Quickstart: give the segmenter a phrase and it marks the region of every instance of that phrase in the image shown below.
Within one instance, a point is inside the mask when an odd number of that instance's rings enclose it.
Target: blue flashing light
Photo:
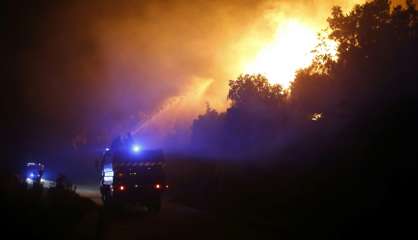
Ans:
[[[110,151],[110,149],[111,148],[107,147],[106,146],[105,151]]]
[[[141,146],[136,144],[132,146],[132,151],[136,153],[140,152],[141,150]]]
[[[30,178],[34,178],[34,173],[30,173],[29,176]]]

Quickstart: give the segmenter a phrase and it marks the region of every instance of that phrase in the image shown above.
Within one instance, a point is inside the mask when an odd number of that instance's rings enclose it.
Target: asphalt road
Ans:
[[[98,211],[87,216],[79,225],[75,231],[73,238],[82,239],[184,239],[256,239],[261,236],[257,231],[252,228],[231,220],[227,221],[223,218],[176,203],[164,199],[161,211],[158,213],[149,213],[145,211],[118,213],[110,212],[101,207]],[[91,189],[79,188],[78,193],[83,196],[88,197],[94,201],[100,203],[98,192]]]

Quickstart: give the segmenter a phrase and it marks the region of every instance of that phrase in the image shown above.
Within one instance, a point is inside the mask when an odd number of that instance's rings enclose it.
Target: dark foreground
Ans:
[[[159,213],[151,213],[144,209],[132,210],[106,209],[102,207],[97,210],[86,215],[77,227],[73,238],[80,239],[87,239],[93,236],[97,239],[237,239],[252,239],[267,235],[266,233],[258,232],[255,227],[250,225],[244,226],[242,222],[230,220],[216,216],[205,211],[186,206],[172,201],[168,199],[164,199],[162,208]],[[80,194],[84,195],[98,203],[98,194],[94,195],[92,191],[80,191]]]
[[[68,189],[28,189],[13,176],[2,176],[2,182],[7,184],[1,184],[2,195],[1,204],[6,221],[4,226],[5,234],[22,239],[212,239],[216,238],[221,239],[248,239],[264,235],[249,226],[243,226],[241,222],[229,221],[203,211],[164,199],[161,213],[149,213],[147,209],[127,210],[105,208],[101,205],[99,192],[94,190],[81,187],[75,192]]]
[[[217,195],[217,199],[206,199],[206,201],[222,203],[207,207],[202,206],[203,199],[187,202],[168,194],[163,202],[163,207],[160,213],[150,213],[143,209],[135,212],[104,208],[100,204],[98,192],[93,189],[78,188],[77,193],[67,189],[45,189],[41,192],[34,190],[26,190],[12,177],[2,177],[2,183],[9,182],[1,185],[2,200],[1,204],[4,220],[4,234],[25,239],[304,239],[308,238],[333,239],[352,239],[358,237],[379,238],[385,235],[395,237],[407,236],[414,232],[414,222],[407,219],[393,217],[413,215],[414,210],[405,195],[400,195],[394,203],[398,204],[381,208],[375,203],[371,203],[374,209],[357,208],[349,209],[350,199],[343,201],[344,205],[334,205],[332,195],[320,195],[323,200],[318,202],[316,198],[302,199],[281,196],[282,202],[273,199],[276,204],[271,206],[265,193],[257,200],[244,192],[233,201],[225,193]],[[357,194],[356,198],[367,197],[367,193],[362,196]],[[344,217],[347,210],[351,213],[348,217]],[[357,193],[353,188],[352,193]]]

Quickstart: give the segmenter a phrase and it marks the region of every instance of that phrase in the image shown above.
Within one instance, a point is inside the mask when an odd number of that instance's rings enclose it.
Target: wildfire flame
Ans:
[[[295,77],[296,71],[309,66],[312,62],[315,56],[313,50],[320,42],[317,32],[314,28],[295,20],[288,20],[278,26],[273,41],[260,50],[253,61],[250,62],[245,68],[245,72],[251,74],[261,74],[267,77],[267,78],[271,84],[280,84],[284,89],[288,89]],[[334,57],[336,56],[336,50],[337,46],[335,42],[330,40],[325,42],[329,54]],[[323,53],[323,48],[321,52]]]

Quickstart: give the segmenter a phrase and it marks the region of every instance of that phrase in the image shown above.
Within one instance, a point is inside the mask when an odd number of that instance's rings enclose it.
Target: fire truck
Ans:
[[[145,150],[139,145],[132,142],[121,144],[113,144],[111,148],[106,148],[100,163],[100,189],[102,200],[105,205],[127,205],[142,206],[146,207],[150,210],[158,212],[161,207],[161,198],[163,191],[168,188],[165,179],[164,168],[165,164],[163,152],[160,150]]]

